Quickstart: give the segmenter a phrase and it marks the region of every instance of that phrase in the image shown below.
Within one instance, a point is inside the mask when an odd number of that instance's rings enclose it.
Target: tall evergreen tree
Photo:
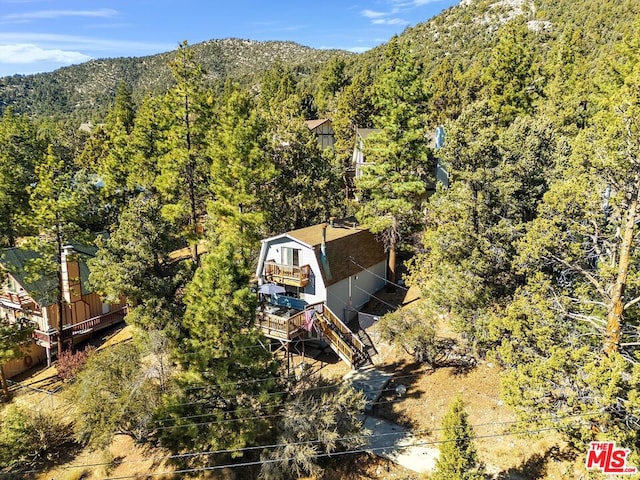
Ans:
[[[599,431],[631,448],[637,447],[640,403],[637,393],[640,382],[638,335],[640,292],[640,273],[638,267],[637,224],[640,218],[640,121],[640,63],[636,54],[631,54],[617,71],[624,72],[624,83],[613,87],[612,96],[602,100],[603,110],[595,117],[593,126],[583,130],[573,143],[571,155],[561,166],[561,174],[545,195],[536,218],[519,244],[519,265],[527,280],[495,326],[494,336],[501,342],[497,352],[502,362],[509,367],[504,376],[505,398],[525,418],[538,425],[542,413],[552,412],[566,418],[552,423],[576,442],[598,439]],[[584,415],[582,423],[567,419],[572,415]]]
[[[49,146],[47,154],[43,160],[36,165],[37,182],[30,188],[30,203],[32,210],[30,220],[37,235],[28,243],[42,255],[29,267],[35,276],[56,278],[53,291],[40,293],[55,298],[57,306],[56,319],[48,319],[56,325],[59,333],[58,354],[64,349],[62,270],[62,252],[65,245],[74,242],[89,241],[82,227],[86,204],[81,196],[81,190],[69,166],[57,157],[53,146]]]
[[[252,260],[239,245],[245,244],[241,233],[226,231],[217,243],[210,245],[201,265],[185,294],[186,311],[181,328],[181,335],[175,346],[175,356],[184,372],[176,379],[180,392],[168,399],[163,416],[172,419],[172,428],[162,431],[162,443],[175,449],[191,451],[237,449],[257,444],[269,438],[269,422],[267,417],[277,405],[277,397],[272,394],[278,390],[276,377],[277,365],[272,358],[266,341],[254,325],[257,298],[249,286]],[[200,425],[193,425],[193,414],[203,419]]]
[[[229,86],[217,116],[220,120],[217,128],[210,131],[208,139],[209,146],[208,155],[212,158],[211,175],[211,188],[213,199],[210,203],[208,211],[211,218],[211,224],[217,235],[225,235],[225,232],[239,230],[250,248],[255,248],[265,231],[267,197],[274,193],[272,186],[276,171],[273,164],[266,154],[265,124],[249,95],[238,88]]]
[[[484,71],[483,78],[488,91],[488,100],[493,110],[502,124],[507,124],[520,114],[530,114],[533,110],[533,102],[538,91],[542,87],[536,85],[537,65],[538,59],[535,49],[534,33],[530,31],[525,21],[520,19],[506,23],[501,29],[498,45],[493,49],[491,62]]]
[[[164,154],[159,159],[159,173],[155,180],[156,187],[164,196],[164,204],[163,211],[167,218],[183,226],[185,236],[190,242],[194,262],[198,261],[198,240],[208,197],[208,188],[210,168],[210,160],[206,154],[205,134],[212,127],[213,117],[211,110],[213,100],[211,94],[204,89],[204,72],[200,64],[195,61],[193,52],[184,41],[179,48],[174,59],[170,64],[176,84],[164,97],[162,115],[167,120],[161,139],[161,148]]]
[[[6,109],[0,121],[0,245],[9,246],[15,246],[16,239],[20,235],[26,233],[24,219],[29,215],[29,208],[27,187],[35,180],[34,165],[44,154],[44,146],[38,138],[34,125],[27,117],[21,117],[14,114],[10,109]]]
[[[256,297],[249,285],[263,217],[259,193],[264,175],[270,176],[268,166],[261,172],[261,125],[249,97],[240,91],[231,90],[222,108],[223,118],[211,144],[212,172],[215,178],[211,186],[216,197],[210,204],[207,252],[191,283],[186,289],[184,300],[186,308],[173,354],[184,371],[176,380],[180,391],[167,402],[165,416],[174,419],[175,427],[163,434],[163,443],[177,449],[233,449],[255,444],[269,437],[269,421],[257,418],[274,410],[278,398],[271,395],[278,387],[276,376],[278,368],[261,333],[255,326]],[[206,425],[194,428],[187,415],[201,415],[208,420]]]
[[[184,307],[177,297],[177,293],[190,277],[184,273],[185,266],[175,259],[171,258],[170,254],[179,247],[178,232],[161,214],[161,205],[157,195],[141,194],[129,202],[128,207],[120,214],[118,225],[111,233],[108,238],[99,240],[99,249],[95,258],[88,261],[91,268],[90,281],[95,290],[107,301],[118,302],[125,296],[129,309],[126,322],[148,330],[164,330],[177,324]]]
[[[420,219],[421,207],[425,199],[427,183],[433,179],[426,142],[425,107],[426,95],[420,65],[410,54],[409,47],[395,38],[386,46],[386,56],[381,75],[374,88],[374,101],[379,113],[375,118],[375,126],[381,130],[368,136],[365,148],[368,164],[361,177],[356,179],[356,186],[359,191],[361,206],[357,215],[360,222],[366,225],[372,232],[381,235],[389,254],[390,282],[396,282],[396,253],[406,235],[414,230]]]

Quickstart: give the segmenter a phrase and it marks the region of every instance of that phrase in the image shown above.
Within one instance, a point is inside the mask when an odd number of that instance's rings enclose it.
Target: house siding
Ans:
[[[360,310],[371,298],[371,294],[384,287],[386,275],[386,262],[383,261],[365,270],[362,270],[339,282],[330,286],[327,290],[327,297],[326,302],[328,307],[344,322],[348,321],[348,311]],[[349,300],[349,291],[351,290],[351,300]],[[349,287],[351,282],[351,289]]]
[[[295,248],[300,250],[301,255],[299,258],[300,265],[309,265],[311,268],[311,273],[309,283],[300,294],[300,298],[309,304],[325,301],[326,297],[326,290],[323,283],[320,268],[318,264],[314,250],[309,247],[287,237],[276,239],[269,242],[264,261],[272,261],[280,264],[282,260],[282,248]]]

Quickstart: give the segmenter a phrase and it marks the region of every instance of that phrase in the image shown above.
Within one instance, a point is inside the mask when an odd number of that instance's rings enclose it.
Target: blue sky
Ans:
[[[408,26],[423,22],[459,1],[452,0],[322,0],[313,2],[298,0],[201,0],[127,0],[0,0],[0,76],[50,71],[62,66],[79,63],[95,58],[149,55],[175,49],[184,39],[193,44],[206,40],[233,37],[263,41],[270,40],[289,40],[315,48],[336,48],[360,52],[385,42]]]

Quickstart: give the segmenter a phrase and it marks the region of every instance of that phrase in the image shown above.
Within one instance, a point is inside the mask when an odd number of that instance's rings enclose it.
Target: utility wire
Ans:
[[[173,471],[155,473],[139,474],[115,477],[108,477],[104,480],[122,480],[132,478],[147,478],[151,476],[171,475],[187,473],[191,473],[224,469],[229,468],[241,468],[273,463],[283,463],[297,460],[296,456],[283,459],[270,459],[231,464],[218,465]],[[317,454],[312,457],[316,459],[330,457],[335,457],[363,453],[367,453],[394,448],[393,446],[383,446],[379,447],[374,447],[355,449],[349,449],[338,452]],[[505,436],[533,434],[553,430],[553,428],[543,428],[545,429],[529,430],[505,434],[501,434],[467,437],[472,440],[488,438],[493,438]],[[459,439],[451,439],[453,440],[430,441],[420,441],[400,446],[400,449],[406,449],[407,447],[433,445],[454,442]]]
[[[305,445],[323,442],[319,439],[305,441],[252,446],[234,449],[224,449],[208,451],[192,452],[147,458],[136,460],[126,460],[119,463],[138,463],[148,461],[168,460],[198,456],[245,452],[287,446]],[[351,440],[363,438],[376,438],[388,436],[412,436],[423,433],[430,433],[452,429],[442,427],[440,428],[427,428],[414,431],[398,432],[392,432],[359,436],[346,436],[334,440],[338,441]],[[489,438],[539,432],[554,429],[550,428],[520,432],[513,432],[498,434],[491,434],[469,437],[473,439]],[[562,416],[552,416],[539,418],[538,421],[551,420],[558,420],[595,415],[600,411],[594,411]],[[490,426],[502,426],[529,422],[525,420],[517,420],[516,421],[488,422],[469,426],[474,429]],[[74,465],[63,467],[64,470],[79,468],[102,466],[111,464],[113,462],[103,462],[90,464]],[[446,443],[448,441],[420,441],[411,445],[420,445]],[[45,470],[33,470],[19,473],[28,474],[46,473]],[[11,475],[11,473],[1,473],[0,478],[5,475]],[[373,449],[366,449],[362,451],[369,451]],[[391,448],[389,445],[382,448]],[[464,428],[460,426],[455,429]],[[121,477],[125,478],[135,478],[133,477]],[[410,445],[403,445],[402,448]]]
[[[356,265],[360,268],[375,276],[380,279],[385,280],[385,282],[393,285],[405,291],[409,290],[410,289],[397,283],[392,282],[384,277],[381,276],[361,265],[355,260],[353,256],[350,256],[349,259],[352,263]]]

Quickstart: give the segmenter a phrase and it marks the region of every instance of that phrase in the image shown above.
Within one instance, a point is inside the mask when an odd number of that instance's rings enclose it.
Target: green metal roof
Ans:
[[[0,250],[0,266],[16,280],[41,308],[56,303],[58,285],[56,275],[51,273],[43,275],[37,268],[37,260],[41,258],[41,254],[33,250],[14,247]],[[78,257],[82,294],[93,293],[88,289],[89,283],[89,269],[86,262],[88,258],[95,256],[98,248],[91,246],[72,245]]]

